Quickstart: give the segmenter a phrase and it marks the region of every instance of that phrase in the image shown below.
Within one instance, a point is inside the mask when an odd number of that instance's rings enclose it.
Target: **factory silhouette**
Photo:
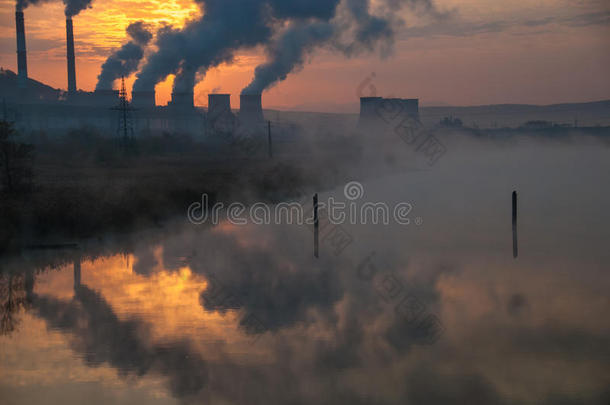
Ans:
[[[77,90],[77,81],[73,25],[71,15],[66,18],[67,91],[58,90],[28,77],[25,23],[23,10],[15,11],[18,73],[4,70],[0,73],[0,85],[4,91],[4,118],[13,121],[17,129],[24,133],[43,131],[51,135],[83,127],[95,129],[104,134],[112,136],[128,129],[135,136],[175,133],[187,134],[196,138],[212,136],[219,134],[230,135],[238,132],[250,136],[267,133],[267,124],[263,112],[262,95],[258,93],[240,95],[240,110],[236,113],[231,109],[231,94],[208,94],[208,108],[194,106],[194,92],[186,86],[175,86],[168,104],[164,106],[156,105],[154,90],[132,90],[131,101],[127,102],[128,95],[111,87],[119,78],[113,77],[100,87],[101,80],[94,92]],[[382,120],[378,113],[381,103],[388,100],[380,97],[361,97],[360,122],[373,123]],[[417,99],[389,99],[401,107],[401,113],[418,118],[419,108]],[[121,112],[121,106],[128,105],[129,116]]]

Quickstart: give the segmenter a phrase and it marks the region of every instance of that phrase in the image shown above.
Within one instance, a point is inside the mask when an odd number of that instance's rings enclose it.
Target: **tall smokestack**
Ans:
[[[25,37],[24,14],[22,11],[16,11],[15,15],[16,21],[17,54],[18,70],[18,86],[21,88],[27,88],[27,79],[28,75],[27,70],[27,61],[26,42]]]
[[[66,20],[66,28],[67,50],[67,59],[68,81],[68,93],[75,93],[77,89],[76,85],[75,64],[74,41],[73,29],[73,25],[72,18],[68,17]]]

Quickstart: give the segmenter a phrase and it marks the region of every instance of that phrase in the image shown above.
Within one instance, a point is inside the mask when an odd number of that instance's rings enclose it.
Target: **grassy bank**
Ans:
[[[154,226],[171,216],[186,215],[186,209],[192,202],[200,201],[203,193],[207,193],[211,202],[221,199],[226,201],[257,198],[264,200],[286,184],[299,184],[302,180],[299,170],[284,163],[267,159],[240,158],[216,160],[211,151],[187,138],[165,137],[140,140],[135,151],[125,152],[113,141],[90,134],[72,133],[61,139],[37,144],[34,158],[32,188],[26,191],[0,193],[0,250],[6,251],[39,239],[67,239],[93,236],[102,232],[122,232],[143,226]]]

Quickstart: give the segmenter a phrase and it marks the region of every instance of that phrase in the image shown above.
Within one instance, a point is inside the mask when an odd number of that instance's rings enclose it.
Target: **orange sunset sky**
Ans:
[[[440,10],[453,10],[450,18],[442,22],[436,22],[421,16],[405,13],[406,24],[398,33],[393,53],[385,58],[372,54],[350,59],[324,49],[315,53],[304,68],[264,94],[264,105],[269,108],[346,112],[358,111],[358,88],[374,71],[373,87],[366,85],[365,94],[374,89],[377,95],[419,98],[424,105],[471,105],[505,103],[522,103],[543,104],[610,99],[610,2],[606,0],[520,0],[508,1],[486,0],[436,0]],[[93,90],[101,65],[113,49],[125,42],[125,28],[131,22],[142,19],[156,28],[165,22],[179,27],[200,12],[193,0],[94,0],[91,7],[74,18],[77,64],[77,84],[80,89]],[[65,37],[65,18],[61,1],[51,0],[46,3],[28,7],[25,11],[29,76],[57,88],[66,88]],[[250,82],[255,66],[265,60],[263,47],[239,52],[234,63],[210,70],[195,90],[195,104],[206,105],[208,92],[231,92],[233,106],[238,107],[240,90]],[[14,0],[0,0],[0,66],[16,71]],[[157,104],[164,104],[170,99],[172,76],[157,87]]]

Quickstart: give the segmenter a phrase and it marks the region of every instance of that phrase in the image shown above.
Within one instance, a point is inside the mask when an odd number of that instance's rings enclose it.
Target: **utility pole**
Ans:
[[[513,257],[516,258],[518,257],[518,250],[517,227],[517,192],[513,190],[512,197],[512,220],[513,242]]]
[[[131,108],[127,99],[127,92],[126,90],[124,76],[122,76],[121,81],[121,88],[119,94],[119,99],[120,101],[118,106],[111,109],[119,111],[119,125],[117,131],[118,138],[122,138],[123,146],[127,149],[129,142],[133,136],[133,129],[130,118],[130,112],[134,110]]]
[[[318,194],[316,193],[313,197],[313,204],[314,212],[313,210],[314,218],[314,257],[317,258],[319,257],[319,228],[318,205]]]
[[[269,119],[268,124],[268,154],[270,159],[274,158],[273,157],[272,143],[271,130],[271,122]]]

